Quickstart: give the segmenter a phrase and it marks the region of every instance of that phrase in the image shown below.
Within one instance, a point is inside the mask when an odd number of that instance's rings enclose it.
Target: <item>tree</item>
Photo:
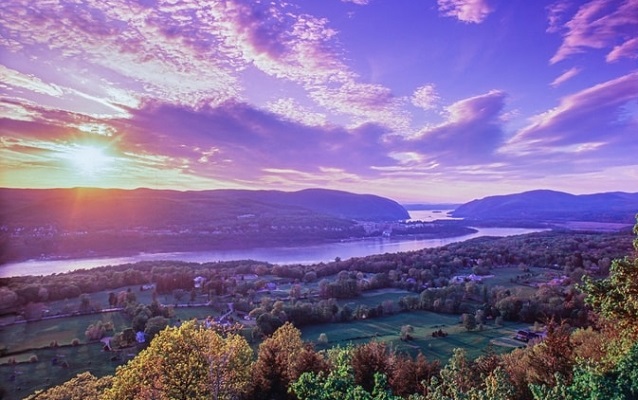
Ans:
[[[556,376],[556,386],[542,385],[531,385],[531,390],[535,399],[540,400],[569,400],[592,399],[628,400],[638,398],[638,343],[631,348],[629,352],[620,359],[613,369],[605,372],[601,372],[592,367],[581,364],[575,368],[573,379],[570,383],[559,375]]]
[[[438,376],[440,365],[439,361],[428,362],[423,354],[419,353],[414,360],[409,355],[399,354],[395,354],[392,358],[389,380],[390,385],[394,393],[400,396],[405,397],[415,394],[426,394],[426,388],[433,376]]]
[[[259,347],[258,357],[253,368],[253,378],[254,382],[253,393],[253,398],[281,399],[290,397],[288,390],[290,384],[299,378],[302,373],[310,371],[314,372],[327,371],[327,365],[323,358],[301,340],[301,332],[290,323],[286,323],[275,331],[273,335],[262,342]]]
[[[401,328],[400,332],[400,336],[401,340],[405,341],[413,339],[412,334],[414,333],[414,329],[413,326],[409,325],[403,325]]]
[[[584,283],[581,289],[587,294],[586,303],[603,316],[616,322],[620,328],[632,334],[638,332],[638,257],[633,256],[633,260],[629,257],[613,260],[608,278],[596,281],[588,277],[583,278]],[[638,253],[638,237],[634,241],[634,249]],[[638,222],[634,227],[634,233],[638,235]]]
[[[102,399],[103,392],[111,386],[113,378],[112,376],[106,376],[101,378],[97,378],[88,372],[84,372],[62,384],[48,389],[44,391],[38,391],[32,395],[26,398],[26,400],[94,400]]]
[[[374,383],[371,391],[365,389],[355,383],[354,372],[350,363],[351,349],[336,349],[332,351],[333,367],[328,374],[323,373],[305,372],[294,382],[290,386],[290,391],[294,393],[299,400],[331,400],[335,399],[356,400],[400,400],[401,398],[393,395],[387,384],[387,377],[383,374],[377,372],[374,376]]]
[[[356,347],[349,352],[349,356],[355,381],[356,384],[368,391],[372,390],[375,384],[375,374],[380,373],[386,376],[390,374],[389,353],[386,343],[373,341]]]
[[[146,323],[144,331],[145,335],[149,337],[149,341],[153,339],[157,334],[168,326],[169,320],[162,316],[156,316],[149,319]]]
[[[206,329],[192,321],[187,321],[179,327],[170,327],[159,333],[148,347],[126,365],[118,368],[114,377],[112,388],[105,393],[105,400],[124,399],[202,399],[206,398],[223,399],[232,399],[244,394],[249,385],[252,354],[252,350],[243,337],[235,335],[223,337],[212,330]]]
[[[468,313],[464,313],[463,315],[462,313],[462,322],[464,327],[467,331],[471,331],[475,329],[476,329],[477,325],[475,315],[473,314]]]

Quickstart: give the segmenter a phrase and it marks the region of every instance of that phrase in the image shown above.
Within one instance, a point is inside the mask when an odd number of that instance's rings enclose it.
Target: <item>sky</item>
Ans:
[[[181,190],[228,189],[271,189],[291,191],[317,187],[383,195],[402,202],[464,202],[491,195],[547,188],[577,194],[615,191],[638,192],[638,0],[308,0],[270,1],[219,0],[6,0],[0,2],[0,186],[20,188],[89,187],[128,188],[144,187]]]

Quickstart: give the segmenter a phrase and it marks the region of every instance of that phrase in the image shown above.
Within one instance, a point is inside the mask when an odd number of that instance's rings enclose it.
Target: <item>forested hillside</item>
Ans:
[[[638,204],[638,193],[628,193],[618,192],[587,195],[574,195],[566,193],[547,190],[538,190],[523,193],[497,196],[492,196],[477,200],[461,205],[454,211],[453,216],[471,219],[488,219],[505,220],[510,219],[544,221],[570,221],[587,221],[632,223]]]

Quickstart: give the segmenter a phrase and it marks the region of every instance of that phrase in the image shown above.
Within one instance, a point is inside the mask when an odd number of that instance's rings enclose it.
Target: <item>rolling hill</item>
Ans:
[[[34,226],[54,225],[69,228],[127,228],[140,226],[156,228],[167,226],[178,226],[189,227],[210,223],[226,222],[249,216],[271,220],[280,219],[287,220],[292,218],[361,220],[366,221],[392,221],[410,218],[408,212],[398,203],[383,197],[320,189],[312,189],[296,192],[231,190],[190,191],[186,192],[144,189],[129,190],[76,188],[72,189],[0,189],[0,218],[2,224]]]
[[[635,222],[635,216],[638,211],[638,193],[615,192],[584,195],[575,195],[562,192],[546,190],[536,190],[522,193],[487,197],[482,199],[474,200],[459,207],[453,212],[453,217],[460,217],[472,220],[502,220],[507,219],[549,221],[585,221],[608,222],[631,223]]]

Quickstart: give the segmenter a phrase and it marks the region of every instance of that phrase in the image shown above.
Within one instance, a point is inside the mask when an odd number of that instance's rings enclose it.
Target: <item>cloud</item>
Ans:
[[[277,114],[294,122],[298,122],[307,125],[322,125],[326,124],[326,116],[320,113],[316,113],[301,105],[293,98],[281,98],[268,103],[266,107],[270,112]]]
[[[588,155],[593,154],[606,157],[608,161],[614,159],[618,160],[630,156],[633,160],[638,144],[635,139],[635,135],[638,130],[638,121],[626,107],[638,100],[638,72],[634,72],[618,78],[599,84],[563,98],[558,107],[533,117],[530,124],[518,132],[508,143],[504,150],[519,154],[538,154],[544,157],[551,153]]]
[[[559,62],[573,55],[581,53],[589,49],[611,50],[606,57],[607,61],[615,61],[622,57],[636,58],[638,47],[635,42],[638,37],[638,0],[593,0],[580,6],[575,15],[561,28],[555,25],[558,22],[550,20],[550,28],[547,30],[554,33],[564,29],[563,42],[555,54],[550,60],[551,63]]]
[[[70,3],[63,0],[54,0],[36,4],[27,0],[17,0],[2,3],[0,15],[3,36],[9,39],[3,43],[9,51],[36,54],[53,65],[74,65],[78,73],[87,68],[92,69],[98,68],[113,75],[117,81],[126,80],[137,83],[137,87],[146,95],[161,97],[179,103],[193,104],[204,99],[218,99],[223,100],[236,95],[238,88],[234,74],[238,67],[230,57],[230,52],[219,46],[220,40],[216,35],[217,27],[209,24],[204,12],[194,0],[172,3],[158,1],[154,7],[147,7],[140,3],[121,0],[100,1],[94,0],[78,3]]]
[[[440,99],[433,84],[429,84],[420,87],[415,90],[411,98],[411,101],[414,106],[421,108],[425,110],[430,110],[435,108],[437,104]]]
[[[257,4],[238,1],[228,1],[213,10],[215,19],[221,21],[222,31],[226,46],[237,48],[244,61],[270,76],[296,83],[305,89],[308,95],[317,105],[337,114],[352,116],[355,124],[371,122],[380,123],[398,130],[405,128],[406,115],[399,110],[400,100],[394,98],[390,90],[382,85],[361,82],[360,77],[342,61],[340,51],[335,40],[337,32],[331,28],[327,19],[299,13],[284,4],[277,3]]]
[[[613,62],[618,61],[623,58],[638,59],[638,37],[628,40],[621,44],[614,47],[611,52],[608,53],[606,57],[606,62]]]
[[[8,86],[15,88],[23,89],[37,93],[55,97],[59,97],[63,95],[63,90],[58,86],[54,84],[49,84],[44,82],[40,79],[32,75],[24,74],[16,70],[7,67],[3,65],[0,65],[0,87],[8,88]]]
[[[565,15],[572,7],[572,3],[566,0],[560,0],[546,7],[548,18],[548,24],[547,33],[555,33],[560,31],[563,21]]]
[[[502,118],[506,95],[500,91],[491,91],[485,94],[461,100],[445,108],[446,121],[437,126],[424,128],[416,137],[402,143],[404,150],[417,152],[422,155],[424,160],[437,162],[443,165],[464,165],[489,162],[494,152],[502,143],[504,139],[504,133],[502,127]]]
[[[301,87],[320,109],[349,118],[351,124],[380,123],[398,130],[407,127],[406,114],[401,112],[401,100],[394,97],[389,89],[379,84],[365,82],[344,61],[344,55],[337,40],[338,33],[327,19],[303,13],[293,4],[282,2],[257,2],[245,0],[230,0],[203,2],[196,0],[131,2],[126,0],[89,0],[73,4],[65,0],[52,0],[37,5],[30,0],[16,0],[0,3],[0,20],[2,45],[12,53],[36,54],[43,68],[62,66],[68,70],[68,76],[82,76],[88,71],[98,71],[102,76],[109,77],[107,82],[95,82],[100,87],[127,88],[139,94],[134,99],[125,94],[121,99],[127,106],[144,99],[161,98],[164,102],[195,107],[221,104],[232,99],[242,101],[244,90],[240,77],[245,70],[257,70],[277,80],[285,80]],[[87,90],[81,90],[85,95],[100,96]]]
[[[175,159],[186,159],[195,174],[212,178],[232,180],[260,180],[264,170],[291,170],[314,174],[324,169],[334,169],[365,176],[373,173],[370,165],[389,165],[395,161],[387,155],[388,150],[383,138],[389,131],[377,125],[369,124],[350,129],[326,125],[318,126],[309,126],[242,103],[228,102],[216,107],[203,107],[196,110],[190,108],[158,103],[149,103],[140,110],[134,110],[132,119],[124,119],[113,123],[130,149],[144,149],[150,154],[158,154]]]
[[[370,0],[342,0],[340,1],[348,3],[353,3],[359,5],[365,5],[369,4]]]
[[[549,84],[553,87],[556,87],[567,81],[580,73],[582,70],[581,68],[573,67],[563,73],[555,79]]]
[[[494,11],[493,7],[489,4],[488,0],[437,0],[440,12],[445,16],[453,17],[463,22],[470,23],[480,23],[484,21],[490,13]]]

